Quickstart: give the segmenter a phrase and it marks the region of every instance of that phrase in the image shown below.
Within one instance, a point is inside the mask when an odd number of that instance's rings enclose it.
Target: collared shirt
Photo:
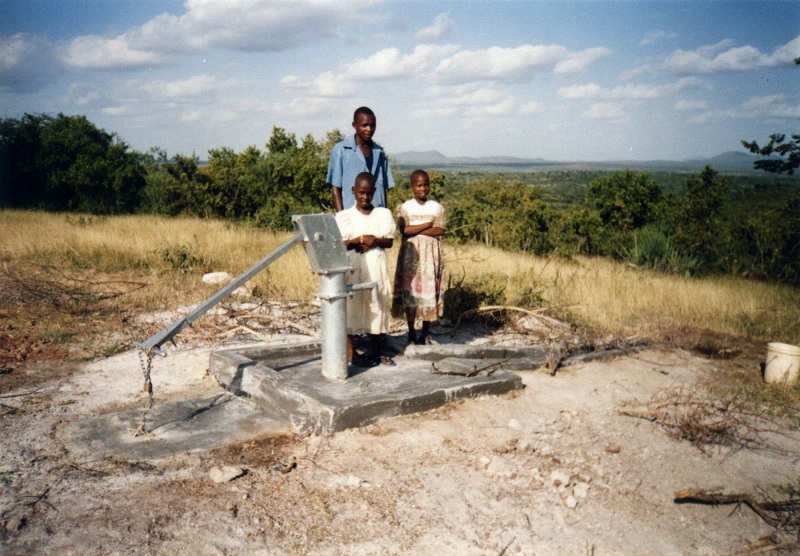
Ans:
[[[327,178],[327,183],[341,189],[343,208],[347,209],[355,205],[355,198],[351,191],[356,177],[360,172],[368,171],[375,177],[376,189],[373,199],[373,206],[386,208],[386,191],[394,185],[394,181],[387,157],[382,147],[373,141],[372,152],[372,168],[368,168],[365,157],[356,144],[355,134],[336,144],[332,150],[330,156]]]

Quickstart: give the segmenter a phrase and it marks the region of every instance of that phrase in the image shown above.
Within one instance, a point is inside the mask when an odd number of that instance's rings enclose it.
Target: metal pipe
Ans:
[[[348,378],[347,357],[347,338],[346,279],[344,271],[328,274],[320,274],[320,291],[318,296],[321,303],[321,327],[322,373],[326,378],[334,380],[344,380]]]
[[[147,352],[153,352],[160,355],[166,355],[158,348],[165,343],[171,340],[186,327],[224,299],[273,262],[303,240],[301,235],[297,234],[274,250],[214,294],[187,315],[169,325],[153,336],[142,342],[135,341],[133,344]]]

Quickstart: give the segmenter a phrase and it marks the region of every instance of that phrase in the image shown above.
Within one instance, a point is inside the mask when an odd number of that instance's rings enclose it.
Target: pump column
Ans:
[[[321,303],[321,335],[322,373],[326,378],[334,380],[344,380],[348,378],[347,357],[347,342],[346,277],[344,272],[335,272],[326,274],[319,274],[320,282],[320,290],[318,296]]]

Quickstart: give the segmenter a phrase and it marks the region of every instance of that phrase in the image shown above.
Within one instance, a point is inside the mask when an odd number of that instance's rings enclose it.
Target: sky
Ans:
[[[800,43],[800,1],[654,1],[416,0],[0,0],[0,118],[19,118],[26,113],[81,115],[142,153],[153,147],[205,159],[209,150],[228,146],[238,152],[253,144],[262,151],[275,125],[301,139],[311,133],[318,141],[335,128],[350,135],[354,108],[365,105],[376,111],[378,127],[374,138],[389,153],[436,150],[447,156],[506,156],[566,161],[685,159],[710,157],[728,151],[743,151],[741,139],[764,141],[773,133],[800,133]]]

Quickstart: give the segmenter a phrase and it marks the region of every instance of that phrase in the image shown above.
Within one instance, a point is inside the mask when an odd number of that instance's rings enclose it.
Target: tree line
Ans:
[[[800,192],[796,183],[757,188],[734,187],[731,178],[709,167],[687,177],[681,191],[665,187],[648,173],[631,171],[593,174],[584,188],[570,188],[567,203],[535,185],[497,175],[476,176],[464,182],[445,172],[431,171],[432,197],[444,203],[448,216],[448,239],[455,242],[476,242],[539,255],[595,255],[611,257],[666,272],[698,275],[712,273],[741,275],[800,286]],[[244,221],[275,230],[291,230],[291,215],[332,210],[331,192],[325,184],[328,154],[343,135],[336,129],[319,141],[309,134],[300,141],[281,127],[274,127],[263,151],[253,145],[238,153],[227,147],[211,150],[205,165],[196,156],[174,155],[156,147],[144,154],[131,149],[114,135],[97,128],[83,116],[26,115],[21,118],[0,120],[0,207],[84,212],[98,214],[152,213],[171,216],[186,215]],[[796,160],[783,137],[777,136],[764,148],[748,142],[744,147],[764,152],[784,148],[783,166],[761,165],[764,170],[792,174]],[[408,199],[407,177],[394,173],[399,186],[389,191],[390,208]]]

